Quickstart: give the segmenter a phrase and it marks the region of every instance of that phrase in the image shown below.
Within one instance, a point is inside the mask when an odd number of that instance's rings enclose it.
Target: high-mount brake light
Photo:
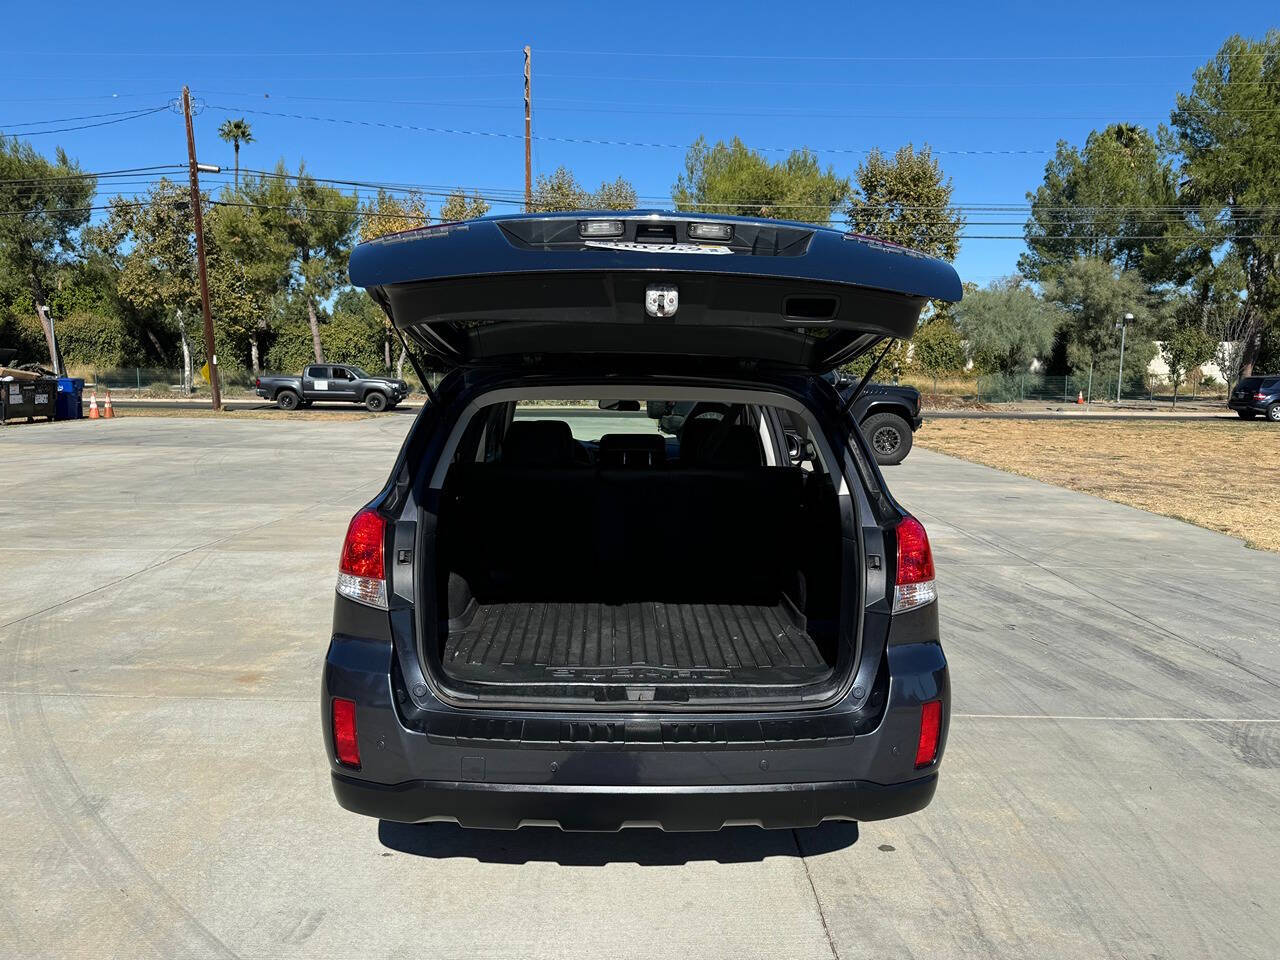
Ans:
[[[936,600],[935,572],[930,544],[924,528],[916,518],[907,515],[896,527],[897,553],[896,576],[893,605],[893,612],[897,613],[923,606]]]
[[[355,601],[378,608],[387,609],[384,546],[387,521],[373,509],[365,508],[356,514],[350,523],[342,549],[337,586],[338,593]]]
[[[624,236],[624,226],[622,220],[585,220],[578,223],[579,236],[585,238],[610,238]]]
[[[733,228],[732,224],[695,221],[688,224],[688,236],[693,239],[706,240],[729,241],[733,235]]]

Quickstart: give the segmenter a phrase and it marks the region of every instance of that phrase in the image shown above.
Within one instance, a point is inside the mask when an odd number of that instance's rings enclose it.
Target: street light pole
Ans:
[[[1117,406],[1121,400],[1121,395],[1123,371],[1123,361],[1127,326],[1134,318],[1133,313],[1126,313],[1123,320],[1116,324],[1122,335],[1120,348],[1119,365],[1119,369],[1117,381]]]

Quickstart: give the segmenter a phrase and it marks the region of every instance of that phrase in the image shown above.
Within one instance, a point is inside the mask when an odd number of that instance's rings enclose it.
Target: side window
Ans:
[[[354,379],[347,369],[339,367],[332,367],[332,379],[338,381],[349,381]]]
[[[328,368],[321,366],[309,366],[305,372],[306,376],[313,379],[328,379]]]

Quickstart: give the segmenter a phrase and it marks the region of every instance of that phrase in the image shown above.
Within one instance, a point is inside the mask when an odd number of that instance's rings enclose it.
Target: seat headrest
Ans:
[[[654,434],[607,434],[602,436],[598,442],[598,461],[601,466],[654,467],[663,465],[666,460],[666,442],[664,437]]]
[[[683,427],[680,444],[680,454],[681,462],[688,465],[726,467],[760,466],[764,463],[759,435],[754,428],[746,425],[735,424],[722,428],[722,421],[708,418],[697,418],[686,422]]]
[[[556,420],[516,420],[508,426],[502,445],[502,463],[512,466],[566,466],[573,464],[573,451],[574,439],[568,422]]]

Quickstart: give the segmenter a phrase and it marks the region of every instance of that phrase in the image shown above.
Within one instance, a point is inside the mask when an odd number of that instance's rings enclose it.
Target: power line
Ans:
[[[554,55],[644,58],[725,60],[829,62],[1011,62],[1099,61],[1210,60],[1216,54],[1086,54],[1064,55],[970,56],[819,56],[809,55],[693,53],[658,51],[605,51],[540,49],[540,54]]]
[[[39,126],[90,119],[97,119],[107,117],[115,117],[130,114],[136,114],[142,112],[138,107],[130,110],[116,111],[112,112],[34,121],[18,122],[0,122],[0,129],[10,130],[15,127]]]
[[[246,113],[302,120],[440,134],[472,136],[500,139],[523,140],[523,135],[504,132],[428,126],[366,119],[340,118],[262,110],[244,107],[209,104],[209,108],[230,113]],[[688,150],[691,144],[598,138],[534,135],[532,139],[539,141],[577,144]],[[987,156],[996,155],[1048,155],[1055,151],[1044,149],[930,149],[934,154]],[[811,152],[854,155],[872,153],[876,148],[808,147]],[[792,153],[796,147],[752,146],[762,152]]]
[[[98,127],[130,121],[155,114],[170,109],[167,104],[135,112],[127,116],[121,116],[114,119],[104,120],[94,123],[44,130],[24,132],[18,135],[25,138],[29,137],[73,131]]]
[[[43,182],[88,179],[97,179],[171,169],[182,169],[187,165],[181,164],[164,164],[95,172],[83,172],[51,177],[44,177],[0,180],[0,186]]]
[[[461,56],[507,54],[518,53],[519,50],[502,48],[484,50],[342,51],[319,52],[290,50],[280,51],[249,51],[238,49],[187,51],[159,51],[152,49],[128,52],[114,49],[108,52],[83,51],[74,53],[76,57],[99,57],[174,58],[183,59],[213,57],[221,59],[266,57],[275,58],[313,58],[415,56]],[[0,51],[2,56],[63,57],[68,52],[64,50],[42,52],[29,50]]]

